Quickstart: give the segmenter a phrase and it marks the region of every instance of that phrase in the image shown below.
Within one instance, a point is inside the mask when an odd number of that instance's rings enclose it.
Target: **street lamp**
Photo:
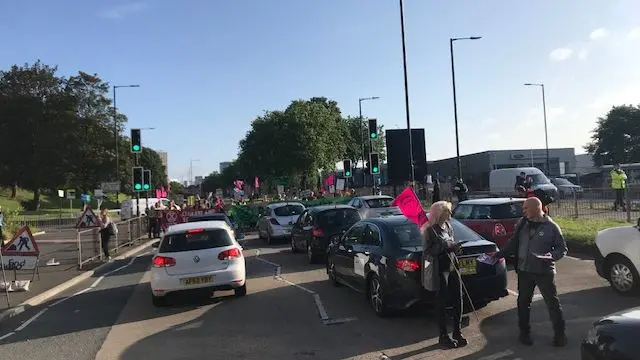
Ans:
[[[550,159],[549,150],[548,135],[547,124],[546,107],[545,88],[543,83],[525,83],[524,86],[537,86],[541,88],[542,98],[543,115],[544,123],[545,136],[546,156],[546,170],[547,175],[550,175]]]
[[[401,35],[402,41],[403,68],[404,76],[405,109],[407,129],[408,133],[409,147],[410,177],[411,181],[411,186],[414,187],[415,175],[415,171],[413,155],[413,144],[410,120],[409,102],[408,83],[407,63],[406,54],[406,47],[405,34],[404,19],[403,0],[399,0],[400,12]]]
[[[141,85],[113,85],[113,115],[114,129],[115,151],[116,166],[115,173],[115,181],[119,183],[119,138],[118,127],[117,115],[116,92],[117,88],[137,88]],[[120,203],[119,202],[119,185],[116,194],[116,204],[119,208]]]
[[[364,173],[366,153],[365,152],[365,141],[363,125],[362,104],[363,100],[364,101],[376,100],[380,98],[376,96],[372,96],[374,97],[358,98],[359,104],[359,112],[360,126],[360,130],[362,138],[362,174],[363,186],[364,188],[366,184],[365,179],[365,173]]]
[[[194,162],[198,162],[201,160],[199,159],[190,159],[189,177],[189,179],[190,185],[194,183],[195,183],[195,181],[193,177],[193,164]]]
[[[458,119],[457,110],[456,86],[455,77],[454,52],[454,42],[461,40],[478,40],[483,37],[477,36],[472,37],[450,38],[450,48],[451,70],[452,79],[453,97],[454,116],[455,128],[456,147],[456,151],[457,169],[458,179],[462,180],[462,174],[460,154],[459,141]]]

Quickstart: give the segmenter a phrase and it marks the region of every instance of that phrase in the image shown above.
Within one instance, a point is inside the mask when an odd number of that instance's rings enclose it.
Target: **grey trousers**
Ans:
[[[565,328],[565,321],[561,304],[558,297],[554,274],[540,274],[518,271],[518,297],[517,301],[519,324],[520,331],[524,333],[530,333],[530,309],[534,291],[537,285],[543,298],[546,304],[555,334],[564,334]]]

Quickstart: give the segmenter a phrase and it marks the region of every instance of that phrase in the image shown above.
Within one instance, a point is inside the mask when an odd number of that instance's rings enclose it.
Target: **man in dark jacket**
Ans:
[[[532,197],[525,200],[523,207],[524,217],[518,225],[516,231],[503,250],[494,255],[498,258],[515,256],[515,268],[518,279],[518,297],[517,301],[520,335],[520,341],[526,345],[532,345],[530,318],[530,309],[534,291],[537,285],[547,306],[554,330],[553,346],[566,346],[565,323],[562,307],[560,303],[555,282],[555,275],[556,271],[555,262],[563,258],[567,252],[567,246],[559,226],[548,216],[543,211],[541,202],[538,198]]]
[[[467,186],[462,179],[455,178],[454,181],[454,192],[458,200],[458,202],[464,201],[468,199],[468,188]]]

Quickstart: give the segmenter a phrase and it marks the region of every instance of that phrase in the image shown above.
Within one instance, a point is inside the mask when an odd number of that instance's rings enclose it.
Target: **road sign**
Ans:
[[[66,198],[69,200],[74,200],[76,197],[76,193],[75,189],[70,189],[66,190]]]
[[[87,202],[91,201],[91,195],[87,194],[81,194],[81,199],[83,202]]]
[[[94,195],[96,198],[100,198],[104,196],[103,190],[101,189],[95,189],[94,191]]]
[[[116,182],[102,182],[101,184],[101,188],[103,192],[108,192],[106,193],[113,192],[119,192],[120,190],[120,182],[118,181]]]
[[[101,221],[99,217],[95,214],[91,208],[87,206],[83,212],[78,219],[76,225],[76,229],[81,229],[94,228],[101,227]]]
[[[16,234],[1,250],[2,258],[2,267],[6,270],[34,270],[37,266],[38,259],[40,251],[36,242],[28,226],[23,226]]]
[[[63,190],[58,190],[58,197],[62,199],[63,198],[65,197],[65,191]]]

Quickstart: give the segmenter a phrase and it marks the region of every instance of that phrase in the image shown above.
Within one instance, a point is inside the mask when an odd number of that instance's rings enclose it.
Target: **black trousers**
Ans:
[[[460,277],[457,272],[452,271],[450,272],[440,274],[440,288],[436,295],[436,311],[437,321],[440,331],[440,335],[445,335],[448,333],[447,328],[447,312],[446,310],[449,304],[453,307],[453,332],[460,331],[461,327],[463,306],[462,297],[462,283]]]
[[[101,243],[103,253],[106,258],[110,257],[109,244],[109,240],[110,242],[111,234],[106,230],[102,230],[104,231],[100,231],[101,241],[102,245]]]
[[[538,287],[543,298],[546,304],[553,327],[556,334],[564,334],[565,328],[565,321],[561,304],[558,297],[554,274],[538,274],[520,271],[518,273],[518,297],[517,301],[519,325],[520,331],[524,333],[530,333],[530,311],[533,294],[536,286]]]
[[[615,193],[616,197],[614,205],[614,209],[618,210],[618,207],[622,207],[624,210],[626,207],[626,205],[624,199],[624,189],[615,189]]]

